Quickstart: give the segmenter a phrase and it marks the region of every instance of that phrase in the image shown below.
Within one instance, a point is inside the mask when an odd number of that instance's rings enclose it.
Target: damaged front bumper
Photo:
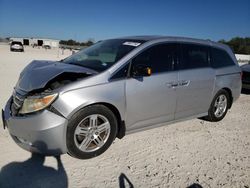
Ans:
[[[38,113],[35,113],[31,115],[21,116],[12,116],[10,108],[12,100],[12,96],[8,101],[2,114],[3,123],[4,127],[7,127],[10,134],[14,141],[21,147],[26,150],[47,155],[57,155],[62,154],[67,152],[66,141],[66,130],[68,122],[67,119],[48,110],[44,110]]]

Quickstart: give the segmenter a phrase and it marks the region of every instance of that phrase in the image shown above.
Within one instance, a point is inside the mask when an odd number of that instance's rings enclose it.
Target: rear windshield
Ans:
[[[18,45],[22,45],[22,43],[17,41],[13,41],[11,44],[13,45],[18,44]]]
[[[81,66],[92,69],[99,72],[103,71],[107,69],[113,65],[123,57],[146,41],[139,40],[119,39],[110,39],[112,40],[107,40],[99,42],[87,48],[86,48],[71,56],[62,61],[64,63],[72,64]]]

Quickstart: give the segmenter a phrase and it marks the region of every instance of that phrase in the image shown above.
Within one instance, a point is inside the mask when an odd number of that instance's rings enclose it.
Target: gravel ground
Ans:
[[[0,187],[103,187],[212,187],[241,187],[246,188],[250,187],[250,94],[242,94],[229,111],[225,119],[217,123],[212,123],[206,122],[196,119],[174,124],[167,126],[129,135],[128,135],[121,140],[117,139],[109,149],[102,156],[88,160],[79,160],[66,155],[59,157],[44,157],[33,155],[19,148],[12,140],[8,134],[7,130],[0,129]],[[66,51],[64,56],[56,50],[50,50],[26,48],[24,53],[19,53],[9,52],[9,47],[0,45],[0,107],[2,108],[10,95],[13,87],[22,68],[33,59],[50,59],[52,60],[61,59],[71,53]]]

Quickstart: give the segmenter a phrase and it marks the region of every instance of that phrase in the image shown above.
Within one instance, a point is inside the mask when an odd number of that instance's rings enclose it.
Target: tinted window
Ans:
[[[151,47],[143,52],[133,59],[132,64],[133,65],[138,64],[142,64],[150,66],[152,69],[152,74],[157,73],[163,72],[170,71],[174,69],[174,63],[177,57],[177,52],[178,45],[176,44],[161,44]]]
[[[22,45],[22,43],[17,41],[14,41],[10,44],[14,45],[18,44],[16,45]]]
[[[189,44],[183,44],[182,46],[183,56],[181,65],[181,69],[188,69],[197,68],[208,67],[209,65],[208,59],[209,55],[209,52],[208,47],[204,46]]]
[[[128,70],[129,66],[129,62],[127,65],[122,68],[110,78],[113,80],[116,79],[122,79],[127,77]]]
[[[212,53],[212,60],[211,64],[213,68],[221,68],[219,67],[234,65],[234,63],[232,59],[231,58],[228,53],[223,50],[215,48],[213,48],[211,49]]]

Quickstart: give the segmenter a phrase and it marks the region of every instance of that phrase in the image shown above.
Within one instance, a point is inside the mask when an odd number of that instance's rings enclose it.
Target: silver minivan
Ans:
[[[121,138],[125,135],[136,132],[165,125],[190,118],[200,118],[215,122],[222,120],[234,101],[239,98],[241,90],[241,70],[232,51],[228,46],[210,41],[176,37],[146,36],[135,36],[101,41],[59,62],[45,61],[32,61],[21,73],[12,95],[8,101],[2,115],[4,127],[7,127],[11,136],[18,145],[29,151],[49,155],[56,155],[67,153],[76,158],[87,159],[100,155],[110,146],[116,137]]]

